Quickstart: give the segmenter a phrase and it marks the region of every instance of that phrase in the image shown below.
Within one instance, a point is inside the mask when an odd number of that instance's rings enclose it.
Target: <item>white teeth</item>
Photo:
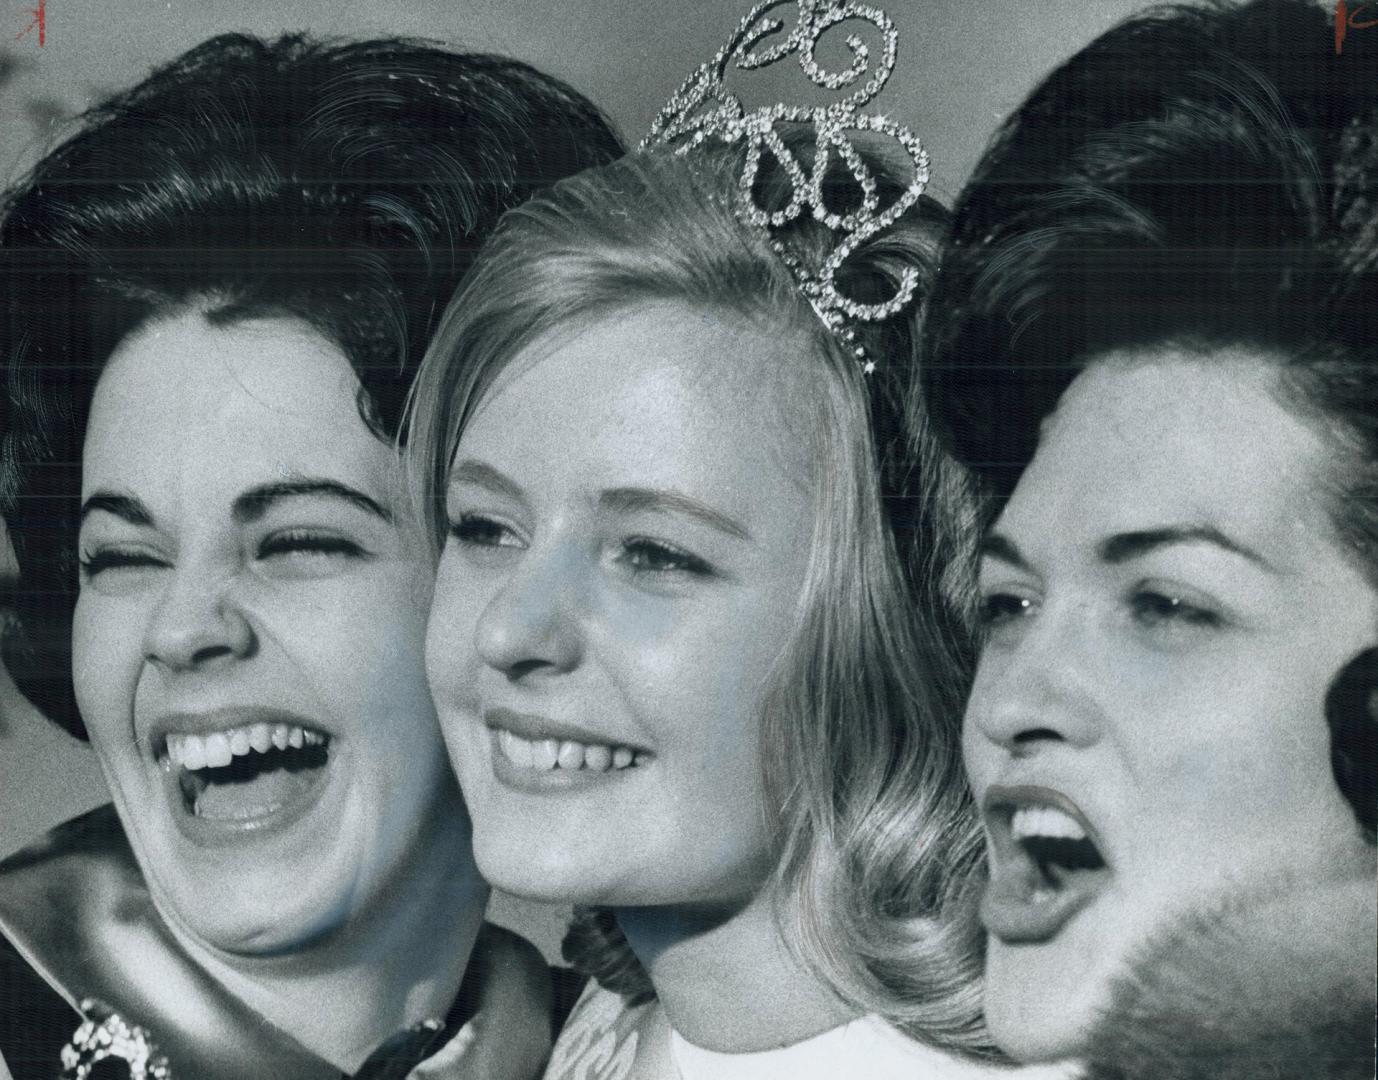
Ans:
[[[203,738],[196,736],[184,736],[180,738],[181,744],[181,766],[189,770],[198,770],[204,767],[206,763],[205,743]],[[173,738],[169,737],[169,747],[173,746]]]
[[[548,772],[557,769],[568,771],[582,770],[604,772],[614,769],[625,769],[633,763],[636,754],[630,747],[601,744],[587,744],[572,740],[541,739],[529,740],[504,729],[497,729],[497,743],[499,751],[514,765]]]
[[[207,735],[204,740],[207,767],[215,768],[229,765],[233,757],[228,739],[224,733],[214,732]]]
[[[1016,810],[1012,817],[1011,828],[1014,839],[1018,841],[1034,837],[1043,837],[1074,840],[1084,840],[1088,837],[1085,829],[1076,819],[1059,809],[1049,806],[1025,806]]]
[[[322,733],[287,724],[268,725],[262,722],[218,732],[212,732],[204,735],[171,733],[166,738],[166,762],[172,767],[195,771],[204,768],[219,768],[229,765],[234,757],[247,755],[254,752],[265,753],[275,747],[280,750],[296,747],[324,745],[329,739]]]
[[[567,740],[559,743],[558,764],[561,769],[577,769],[583,766],[585,762],[585,749],[583,744]]]
[[[537,769],[548,771],[553,769],[557,766],[560,745],[559,741],[554,739],[543,739],[532,744],[532,766]]]

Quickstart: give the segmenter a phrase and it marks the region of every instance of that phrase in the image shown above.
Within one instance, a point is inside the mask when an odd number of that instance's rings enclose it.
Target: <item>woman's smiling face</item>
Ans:
[[[82,464],[81,589],[74,620],[74,679],[81,711],[139,863],[166,913],[206,943],[234,953],[278,952],[330,933],[383,900],[424,840],[463,815],[424,680],[422,633],[432,574],[423,547],[398,519],[398,460],[393,450],[368,430],[357,410],[358,381],[342,353],[304,325],[274,318],[214,327],[197,311],[147,325],[119,346],[102,374],[93,399]]]
[[[1378,638],[1378,594],[1356,559],[1345,553],[1329,516],[1333,452],[1319,433],[1280,404],[1277,365],[1244,351],[1209,358],[1166,351],[1101,358],[1077,377],[1045,424],[1038,451],[985,543],[980,584],[990,626],[966,716],[965,761],[990,834],[992,881],[982,908],[990,939],[986,1012],[996,1041],[1021,1060],[1075,1054],[1128,955],[1170,917],[1229,885],[1284,873],[1374,872],[1374,857],[1332,777],[1323,697],[1340,666]]]
[[[670,303],[641,306],[538,342],[513,360],[479,402],[454,454],[446,501],[451,528],[440,566],[427,643],[427,666],[450,753],[473,814],[478,865],[493,884],[529,897],[613,905],[686,903],[731,904],[754,894],[772,865],[761,800],[759,722],[762,689],[791,634],[808,563],[815,517],[808,439],[793,437],[783,417],[813,408],[796,343]]]

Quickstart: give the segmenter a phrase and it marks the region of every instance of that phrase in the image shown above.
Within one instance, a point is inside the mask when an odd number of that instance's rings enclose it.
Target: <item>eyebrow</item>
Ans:
[[[341,482],[325,478],[307,476],[259,485],[238,496],[232,506],[232,516],[236,523],[245,524],[261,518],[272,505],[285,499],[303,497],[321,497],[343,501],[367,512],[390,524],[395,520],[391,511],[366,494]]]
[[[510,498],[526,506],[526,500],[524,492],[518,485],[496,469],[484,463],[472,460],[466,460],[455,465],[450,471],[447,486],[453,486],[457,484],[470,484]]]
[[[980,556],[993,558],[1022,570],[1031,570],[1031,566],[1023,556],[1014,542],[1000,533],[988,533],[981,539],[978,550]]]
[[[1172,526],[1122,533],[1109,537],[1099,545],[1099,557],[1107,563],[1118,564],[1133,560],[1162,547],[1181,544],[1206,543],[1240,556],[1266,569],[1272,569],[1267,560],[1254,550],[1238,542],[1212,526]]]
[[[1174,526],[1115,534],[1098,545],[1098,555],[1102,561],[1111,564],[1121,564],[1142,557],[1159,548],[1179,544],[1207,543],[1245,558],[1266,569],[1272,569],[1267,560],[1250,548],[1235,541],[1214,527],[1206,526]],[[997,533],[989,533],[982,539],[979,549],[980,556],[993,558],[1022,570],[1032,569],[1013,541]]]
[[[600,503],[611,509],[625,513],[642,512],[680,513],[695,518],[718,530],[741,540],[752,540],[752,533],[735,519],[681,492],[630,487],[605,490],[600,496]]]
[[[154,522],[152,514],[141,500],[134,497],[99,489],[82,502],[79,520],[84,521],[90,513],[101,511],[108,513],[132,525],[139,526],[151,526]]]

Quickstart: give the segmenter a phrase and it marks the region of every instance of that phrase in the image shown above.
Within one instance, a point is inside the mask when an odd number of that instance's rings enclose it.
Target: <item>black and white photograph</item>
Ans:
[[[694,0],[0,0],[0,1080],[1374,1080],[1378,960],[1378,4],[1345,0]]]

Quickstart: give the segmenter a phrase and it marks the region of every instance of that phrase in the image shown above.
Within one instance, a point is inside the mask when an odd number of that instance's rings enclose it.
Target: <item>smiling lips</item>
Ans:
[[[188,817],[205,827],[260,831],[276,820],[284,824],[314,801],[330,759],[331,736],[294,716],[270,710],[234,709],[216,713],[170,717],[158,724],[166,734],[153,736],[159,763],[170,779],[168,792],[184,828],[189,827]]]
[[[538,773],[593,774],[623,771],[643,763],[650,755],[638,747],[621,743],[580,727],[505,709],[494,709],[484,712],[484,723],[494,734],[497,751],[508,765]]]
[[[981,915],[988,931],[1007,944],[1036,943],[1052,939],[1107,883],[1111,874],[1091,827],[1078,807],[1062,793],[1040,787],[990,788],[983,805],[991,844],[991,879],[981,905]]]
[[[171,767],[198,770],[207,767],[216,768],[230,765],[234,757],[256,753],[263,754],[273,750],[301,749],[306,746],[325,745],[329,738],[322,733],[296,724],[256,722],[203,735],[195,734],[169,733],[166,739],[166,761]]]

